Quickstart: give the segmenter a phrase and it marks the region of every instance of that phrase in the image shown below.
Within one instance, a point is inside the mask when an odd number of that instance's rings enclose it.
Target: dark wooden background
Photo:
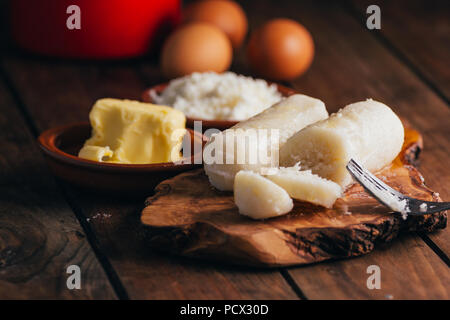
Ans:
[[[58,60],[32,56],[17,50],[8,44],[6,28],[2,28],[0,78],[0,299],[58,298],[63,299],[382,299],[450,299],[450,235],[448,229],[432,234],[410,234],[363,257],[295,268],[268,270],[242,268],[189,260],[153,252],[147,247],[139,218],[144,199],[127,200],[88,194],[58,181],[49,173],[36,142],[36,137],[44,130],[60,124],[87,120],[89,111],[96,99],[106,97],[138,99],[145,88],[162,81],[155,60],[146,58],[119,62],[87,62]],[[430,187],[439,192],[444,200],[450,201],[449,139],[450,135],[450,6],[448,1],[378,1],[382,15],[382,30],[370,31],[365,26],[367,6],[373,1],[281,1],[254,0],[241,2],[249,18],[251,29],[272,17],[288,17],[298,20],[311,31],[317,47],[313,65],[305,75],[289,84],[301,92],[323,100],[331,112],[349,103],[370,97],[388,104],[423,134],[425,147],[421,157],[420,169]],[[82,290],[66,289],[66,267],[72,264],[80,265],[82,273]],[[367,290],[367,267],[373,264],[381,267],[381,290]],[[233,71],[250,74],[241,51],[233,64]]]

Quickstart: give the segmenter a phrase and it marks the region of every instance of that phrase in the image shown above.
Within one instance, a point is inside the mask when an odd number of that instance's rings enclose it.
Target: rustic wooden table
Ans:
[[[188,260],[152,252],[143,240],[139,217],[144,199],[127,200],[84,193],[56,179],[49,173],[35,139],[43,130],[62,124],[86,120],[93,102],[100,97],[138,98],[145,88],[162,81],[157,65],[148,59],[112,63],[96,62],[58,61],[30,56],[6,48],[3,43],[0,73],[0,298],[114,299],[408,299],[450,299],[450,229],[431,234],[412,234],[401,238],[362,257],[301,267],[271,270],[249,269]],[[283,16],[293,18],[304,24],[313,34],[316,46],[316,56],[311,69],[302,77],[290,84],[300,92],[325,100],[329,111],[335,111],[346,104],[369,97],[385,102],[423,134],[425,147],[421,160],[420,169],[432,189],[440,192],[443,199],[450,201],[450,109],[450,7],[448,2],[381,1],[382,27],[379,32],[366,29],[366,8],[372,1],[319,2],[315,1],[270,1],[243,1],[252,28],[269,18]],[[82,272],[82,290],[68,290],[66,286],[66,267],[73,264],[79,265]],[[368,265],[378,265],[381,269],[381,290],[369,290],[366,286]],[[242,51],[231,69],[248,75]]]

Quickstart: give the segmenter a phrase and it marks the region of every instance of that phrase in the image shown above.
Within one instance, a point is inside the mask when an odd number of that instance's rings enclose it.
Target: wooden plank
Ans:
[[[102,267],[89,244],[85,235],[73,213],[62,198],[57,186],[47,170],[34,139],[2,81],[0,83],[0,244],[0,299],[114,299],[116,296]],[[69,290],[66,285],[68,275],[66,271],[69,265],[78,265],[81,270],[81,290]]]
[[[445,97],[446,101],[450,102],[450,69],[447,64],[450,59],[450,1],[389,1],[383,0],[375,3],[381,8],[381,28],[380,33],[386,41],[387,46],[395,48],[399,56],[409,64],[440,93]],[[351,5],[360,17],[363,23],[367,17],[366,9],[374,1],[366,0],[351,0]]]
[[[382,1],[378,3],[382,11],[382,26],[381,33],[388,41],[388,45],[395,48],[405,63],[418,70],[420,74],[438,93],[442,93],[448,105],[450,94],[450,71],[446,63],[450,58],[450,22],[448,18],[450,14],[450,6],[448,1],[437,1],[426,4],[420,1]],[[450,233],[441,231],[428,236],[432,241],[438,245],[447,256],[450,252]],[[364,13],[370,1],[353,1],[353,5],[360,13]],[[448,188],[444,188],[440,194],[445,200],[450,198]],[[441,180],[448,181],[448,175]]]
[[[388,73],[379,79],[371,75],[378,68],[385,68],[386,59],[389,66],[398,64],[397,60],[388,55],[385,51],[381,50],[384,57],[381,64],[374,59],[369,61],[364,60],[365,54],[370,53],[370,48],[374,47],[379,48],[375,51],[380,53],[379,44],[368,40],[369,48],[359,48],[364,46],[368,37],[363,33],[354,33],[360,28],[358,24],[351,23],[351,17],[346,15],[343,19],[340,9],[331,4],[319,4],[314,14],[310,17],[311,11],[310,4],[302,4],[282,2],[274,8],[268,1],[251,1],[243,3],[249,12],[259,12],[251,17],[251,27],[269,17],[283,16],[300,17],[305,18],[305,23],[313,32],[318,46],[316,60],[309,72],[295,84],[306,93],[317,96],[326,101],[330,110],[335,110],[339,107],[360,98],[364,98],[369,94],[378,94],[382,98],[387,92],[391,92],[391,101],[385,100],[388,104],[399,99],[403,104],[407,105],[411,99],[416,99],[417,92],[410,90],[409,86],[401,87],[402,91],[395,91],[393,95],[390,89],[393,81],[388,81],[392,76]],[[24,95],[29,97],[25,100],[34,115],[44,111],[38,111],[42,106],[43,102],[48,103],[50,99],[44,99],[39,97],[39,90],[45,93],[45,87],[53,81],[58,85],[49,93],[53,95],[56,91],[56,99],[64,100],[64,95],[56,89],[73,88],[66,83],[78,78],[72,73],[78,73],[77,67],[67,67],[66,77],[60,76],[57,72],[48,77],[41,75],[35,80],[41,81],[43,76],[44,80],[42,84],[33,83],[33,73],[39,74],[39,61],[35,61],[30,65],[31,69],[8,67],[11,76],[14,76],[15,82],[19,87],[28,90],[22,90]],[[116,230],[100,222],[96,228],[97,233],[103,232],[106,236],[101,241],[106,247],[110,238],[112,243],[105,252],[109,255],[113,256],[122,263],[121,272],[119,272],[126,288],[140,285],[132,283],[125,275],[126,271],[140,272],[150,272],[145,269],[141,270],[144,265],[147,269],[153,267],[152,262],[153,256],[149,254],[142,264],[125,259],[129,255],[134,255],[127,252],[123,252],[120,241],[116,239]],[[86,67],[80,75],[82,81],[73,81],[79,86],[72,97],[79,98],[87,97],[82,104],[87,106],[86,112],[93,99],[92,95],[100,81],[108,82],[107,78],[99,77],[94,81],[88,81],[97,75],[96,68]],[[316,292],[323,292],[332,287],[344,288],[345,279],[351,278],[356,274],[360,279],[355,282],[365,284],[366,278],[355,273],[345,271],[345,277],[333,278],[328,282],[315,288],[300,288],[305,292],[306,296],[317,297]],[[406,268],[411,265],[412,258],[407,256],[405,250],[400,250],[401,255],[397,258],[388,246],[381,258],[386,259],[388,268]],[[201,281],[205,278],[193,277],[191,281],[186,281],[188,286],[177,292],[177,286],[172,287],[171,296],[179,297],[183,296],[196,297],[203,297],[207,295],[202,284],[192,287],[192,281]],[[142,289],[136,289],[133,293],[129,293],[131,297],[142,297],[140,290],[145,290],[145,284],[149,283],[147,277],[156,277],[156,275],[168,273],[173,274],[173,278],[184,278],[192,273],[176,275],[176,268],[180,264],[174,263],[175,267],[169,265],[167,270],[158,268],[151,273],[146,273],[140,283]],[[230,280],[230,271],[226,270],[224,277],[228,277],[225,282],[244,282],[245,290],[239,288],[235,290],[242,297],[251,296],[261,289],[256,286],[246,286],[247,282],[254,283],[254,277],[247,281],[243,281],[239,270],[237,278]],[[439,106],[440,101],[436,96],[423,97],[419,96],[418,105],[422,107],[428,105],[423,103],[438,104],[438,112],[431,110],[431,119],[438,121],[444,115]],[[370,261],[363,260],[370,256],[343,262],[347,266],[353,266],[359,270],[365,271]],[[40,122],[40,129],[48,126],[47,122],[57,124],[62,120],[55,117],[42,116]],[[420,256],[436,257],[432,251],[419,240],[415,239],[422,246],[418,249],[422,254]],[[122,83],[111,87],[111,94],[116,90],[124,90],[125,86],[134,86],[126,77]],[[96,208],[91,206],[86,216],[92,219],[99,211],[109,209],[103,206]],[[425,122],[420,129],[426,129],[429,139],[435,134],[441,139],[442,133],[433,133],[433,126],[427,126]],[[396,77],[396,81],[402,80],[405,74],[413,79],[415,90],[419,81],[404,67],[402,77]],[[431,295],[430,288],[423,288],[422,282],[418,281],[420,290],[414,291],[415,296],[420,296],[420,292]],[[64,119],[70,120],[71,117],[80,118],[84,117],[81,113],[72,117],[67,111],[69,108],[59,114]],[[124,214],[125,209],[111,212],[118,217],[133,217],[132,213]],[[408,281],[416,284],[417,280],[416,275],[407,275],[405,279],[398,284],[400,285]],[[152,288],[160,289],[162,284],[167,282],[168,278],[164,277],[152,285]],[[298,284],[303,278],[301,273],[305,268],[290,270],[301,270],[294,277]],[[353,40],[355,36],[357,45],[345,41],[351,37],[344,37],[348,32]],[[265,282],[265,287],[272,287],[274,282],[262,278],[261,282]],[[344,290],[337,289],[336,297],[346,297]],[[337,10],[339,18],[335,19],[328,10]],[[321,276],[321,272],[313,272],[311,277],[316,280]],[[135,219],[138,213],[133,206],[128,207],[125,203],[124,207],[135,212]],[[432,260],[433,266],[438,265],[437,271],[441,270],[439,266],[440,260]],[[60,64],[54,68],[64,70],[67,66]],[[284,297],[279,292],[275,291],[271,296]],[[53,104],[49,108],[58,111],[58,104]],[[415,124],[421,123],[420,117],[415,116]],[[164,295],[166,291],[161,292],[154,295],[159,297]],[[220,294],[213,291],[213,295],[207,296],[212,298]],[[124,244],[128,251],[133,251],[132,247]],[[335,28],[341,30],[333,30],[335,21],[339,22]],[[312,271],[321,265],[309,267]],[[430,186],[441,191],[442,185],[436,187]],[[355,286],[353,290],[358,291],[361,287]],[[349,59],[341,59],[350,53]],[[212,273],[217,276],[216,270],[214,267]],[[407,99],[403,97],[406,93],[410,95]],[[328,26],[323,30],[321,23]],[[97,199],[86,200],[94,203]],[[286,296],[287,289],[282,289]],[[161,264],[154,263],[157,268]],[[113,266],[118,270],[117,263]],[[322,17],[322,12],[328,13]],[[373,54],[368,54],[368,56],[373,58]],[[34,101],[33,98],[39,98],[38,101]],[[358,59],[351,59],[356,55]],[[139,277],[137,277],[135,281],[139,282]],[[358,297],[365,297],[361,293]],[[353,78],[347,79],[350,74]],[[160,259],[169,259],[167,256]],[[228,289],[230,286],[221,286]],[[19,69],[20,73],[14,73]],[[85,108],[75,104],[79,108]],[[361,72],[356,74],[355,70]],[[53,63],[49,63],[51,68]],[[263,290],[265,295],[267,290]],[[425,142],[427,148],[427,139]],[[65,86],[61,85],[65,82]],[[94,90],[86,94],[90,90]]]
[[[448,138],[450,131],[448,123],[450,112],[445,103],[422,82],[401,62],[389,52],[337,3],[308,1],[296,2],[280,1],[277,6],[270,6],[269,1],[246,1],[244,5],[248,12],[257,5],[259,12],[256,23],[270,17],[287,16],[303,23],[312,33],[316,47],[316,56],[311,68],[308,72],[293,83],[294,87],[305,94],[320,98],[325,102],[329,111],[335,111],[349,103],[369,98],[377,99],[389,105],[401,116],[409,120],[412,125],[424,135],[425,148],[420,169],[432,189],[442,192],[445,198],[444,191],[449,189],[449,174],[445,161],[449,156],[449,143]],[[373,263],[374,259],[383,263],[383,269],[392,270],[409,270],[403,277],[390,276],[389,290],[397,294],[393,298],[412,297],[448,296],[448,292],[438,291],[436,286],[428,286],[428,280],[445,288],[449,287],[448,269],[432,250],[419,239],[411,237],[395,243],[396,249],[387,248],[360,258],[326,265],[329,270],[338,270],[340,266],[344,266],[337,277],[331,276],[321,282],[324,267],[320,265],[288,270],[307,298],[365,298],[371,295],[365,285],[368,276],[365,272],[367,267]],[[411,272],[411,267],[415,264],[426,265],[431,264],[434,273],[422,274],[421,270]],[[409,248],[415,248],[416,252],[414,256],[410,255]],[[439,233],[448,236],[448,228]],[[402,286],[407,287],[409,292],[400,290]],[[353,279],[350,285],[348,279]]]
[[[445,102],[430,90],[407,66],[392,55],[375,39],[371,36],[370,31],[359,28],[357,21],[349,17],[338,8],[332,12],[325,8],[316,14],[319,20],[309,19],[311,28],[316,28],[316,44],[318,48],[315,64],[306,76],[296,81],[295,86],[301,90],[305,90],[314,96],[322,97],[330,110],[334,110],[351,102],[371,97],[384,102],[393,107],[399,115],[409,120],[412,125],[424,135],[424,151],[421,155],[421,164],[420,169],[426,180],[426,184],[432,189],[438,191],[443,199],[448,201],[450,197],[450,173],[446,162],[441,160],[449,158],[450,112]],[[442,250],[448,257],[450,254],[450,231],[446,229],[430,235],[430,237]],[[322,79],[324,83],[320,86],[315,85],[314,77],[325,73],[329,65],[333,66],[333,73],[328,77]],[[339,90],[330,90],[335,83],[339,83]],[[343,74],[347,75],[345,80],[339,79]],[[327,50],[331,46],[335,50]],[[354,39],[350,42],[344,39]],[[312,17],[308,14],[305,19]]]
[[[382,1],[377,3],[380,7],[382,14],[382,27],[379,31],[388,42],[388,46],[395,49],[400,59],[407,65],[418,70],[419,75],[436,91],[444,96],[443,98],[449,107],[450,95],[450,69],[447,64],[450,58],[450,2],[444,1],[422,2],[424,1]],[[448,154],[446,148],[448,144],[432,149],[436,156],[428,159],[429,169],[434,161],[434,166],[440,166],[439,170],[427,170],[427,182],[431,187],[433,183],[441,190],[440,194],[443,199],[450,199],[449,180],[450,174],[444,161],[436,161],[441,156],[445,158]],[[450,231],[441,231],[429,236],[448,257],[450,253]],[[369,1],[359,1],[351,0],[353,6],[362,18],[366,16],[365,11],[368,5],[373,3]],[[448,134],[450,125],[448,116],[440,120]],[[429,157],[425,153],[423,157]],[[442,182],[448,183],[442,186]]]
[[[407,236],[400,241],[396,241],[376,250],[371,254],[349,261],[340,261],[325,263],[318,265],[290,270],[293,277],[309,299],[448,299],[450,295],[450,274],[446,265],[442,263],[439,259],[426,245],[419,237]],[[374,265],[380,267],[380,289],[368,289],[367,280],[373,271],[367,271],[368,267]]]
[[[296,294],[278,271],[262,271],[237,269],[230,267],[199,263],[154,253],[147,247],[142,227],[139,220],[140,212],[145,199],[127,200],[88,194],[68,187],[69,201],[85,217],[87,225],[95,233],[102,252],[109,260],[130,298],[143,299],[297,299]],[[102,97],[138,98],[145,85],[135,71],[128,63],[99,66],[88,64],[45,62],[32,59],[17,59],[9,58],[3,63],[18,90],[25,104],[40,130],[59,124],[86,119],[90,108],[95,100]]]
[[[89,223],[102,243],[102,247],[116,269],[131,298],[168,299],[296,299],[296,297],[278,272],[274,271],[259,271],[255,269],[245,269],[206,263],[160,254],[153,251],[147,243],[147,235],[140,221],[140,210],[144,199],[139,199],[134,206],[120,200],[112,201],[110,197],[102,198],[95,196],[84,196],[77,194],[77,200],[89,215]]]

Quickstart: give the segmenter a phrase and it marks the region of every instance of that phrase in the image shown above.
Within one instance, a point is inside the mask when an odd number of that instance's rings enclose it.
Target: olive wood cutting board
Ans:
[[[155,195],[146,200],[146,206],[142,212],[141,221],[148,226],[150,244],[156,248],[180,255],[243,265],[273,267],[306,264],[332,259],[353,257],[368,253],[377,245],[391,241],[402,233],[417,231],[428,232],[447,227],[447,212],[419,216],[410,216],[404,221],[400,215],[383,206],[365,192],[359,184],[355,184],[348,188],[343,197],[337,200],[333,208],[329,209],[296,200],[292,212],[284,216],[260,221],[253,220],[239,214],[231,192],[221,192],[213,187],[202,169],[184,173],[164,181],[157,186]],[[439,195],[427,188],[421,175],[415,167],[422,147],[422,138],[417,131],[406,128],[405,133],[405,141],[402,151],[390,166],[376,174],[392,187],[411,197],[431,201],[440,201]]]

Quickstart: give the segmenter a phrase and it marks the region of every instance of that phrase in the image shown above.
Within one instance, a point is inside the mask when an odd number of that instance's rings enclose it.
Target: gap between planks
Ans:
[[[104,270],[116,294],[120,300],[130,300],[127,292],[117,273],[108,258],[104,255],[100,249],[98,240],[94,232],[85,219],[82,213],[82,209],[78,207],[71,197],[67,189],[59,179],[56,179],[58,184],[62,190],[62,194],[65,200],[68,204],[71,209],[74,213],[85,233],[87,237],[88,241],[92,248],[96,256]]]
[[[34,153],[40,154],[40,150],[35,144],[34,134],[27,123],[8,86],[5,78],[0,69],[0,91],[5,114],[1,122],[5,121],[6,129],[2,136],[6,153],[4,158],[7,171],[2,173],[6,176],[5,187],[13,193],[7,193],[5,200],[6,208],[3,214],[10,217],[12,225],[8,227],[8,219],[5,227],[7,231],[3,250],[6,255],[0,265],[5,281],[0,281],[4,287],[2,293],[5,298],[22,299],[88,298],[113,299],[117,297],[104,271],[76,219],[72,215],[71,209],[57,190],[57,186],[48,175],[46,170],[29,182],[28,175],[34,170],[38,170],[44,163],[43,157],[39,156],[35,159]],[[64,277],[58,270],[64,273],[64,269],[73,262],[84,269],[90,271],[93,276],[87,276],[88,281],[83,285],[84,291],[71,291],[66,287]],[[55,200],[56,207],[52,208],[45,207],[45,201]],[[19,193],[7,181],[11,179],[17,185]],[[27,243],[38,246],[33,249],[27,248]],[[49,285],[48,290],[42,290],[45,284]],[[18,148],[18,141],[25,151]],[[17,202],[13,207],[8,203]],[[12,167],[8,162],[15,163]],[[20,161],[16,158],[20,154]],[[13,237],[8,236],[9,231]],[[14,176],[8,176],[11,172]],[[19,238],[15,239],[17,233]]]
[[[139,290],[143,291],[142,290],[142,288],[136,287],[138,288],[133,287],[133,283],[129,281],[131,280],[130,279],[124,280],[122,276],[126,276],[126,274],[123,274],[124,265],[120,266],[121,261],[115,261],[113,257],[112,259],[109,254],[105,251],[105,255],[110,263],[114,266],[114,270],[115,270],[117,274],[121,276],[121,279],[124,284],[127,283],[126,287],[128,292],[128,297],[135,296],[136,298],[136,292],[141,294],[137,296],[138,298],[143,296],[143,292],[141,292]],[[274,274],[278,274],[278,277],[273,278],[268,278],[269,281],[281,281],[279,286],[278,289],[284,291],[284,293],[279,291],[280,297],[285,297],[288,299],[299,298],[291,287],[279,272],[276,272],[279,270],[274,270]],[[90,244],[92,245],[96,243],[100,243],[100,247],[104,246],[103,245],[103,240],[107,241],[107,239],[102,239],[100,234],[100,237],[96,232],[95,228],[90,225],[89,226],[89,227],[93,234],[95,234]],[[88,216],[90,215],[86,213],[85,209],[82,204],[80,207],[78,205],[74,210],[75,214],[80,214],[82,220]],[[252,294],[250,290],[253,290],[253,285],[246,284],[248,288],[239,288],[241,287],[237,286],[237,290],[239,290],[239,293],[243,293],[245,295],[243,296],[250,294],[250,298]],[[233,275],[234,271],[228,275],[228,271],[224,271],[226,272],[226,277],[227,281],[235,281],[235,279],[232,279],[237,275]],[[45,125],[39,125],[39,115],[36,117],[38,117],[36,121],[36,127],[39,128],[38,131],[41,130],[47,126]],[[263,284],[267,281],[263,273],[260,280],[259,279],[257,275],[256,280],[260,281],[262,285]],[[256,277],[250,276],[246,276],[244,271],[243,275],[244,279],[251,280],[255,278]],[[18,87],[16,83],[15,83],[13,79],[11,79],[11,84],[15,87],[16,87],[20,88],[20,84]],[[31,114],[33,114],[31,108],[31,110],[27,107],[24,109]],[[272,295],[273,299],[277,297],[276,292],[275,290]],[[74,195],[72,203],[77,201],[79,199],[76,199],[76,195]],[[179,271],[178,269],[183,270],[183,265],[181,265],[181,267],[174,271]],[[76,209],[77,207],[82,208],[78,213]],[[176,292],[172,292],[171,294],[172,298]],[[258,296],[264,295],[262,293],[260,294],[255,294]],[[190,272],[191,272],[189,268],[185,271]],[[246,290],[247,289],[248,291],[249,292],[242,291],[242,289]],[[150,280],[149,285],[153,284]],[[4,69],[6,68],[4,64],[3,66]],[[67,193],[72,194],[72,191]],[[131,262],[135,262],[137,261],[132,260]],[[120,263],[117,266],[116,263]],[[219,275],[219,277],[222,277],[222,275]],[[195,294],[199,294],[197,291]],[[257,299],[261,299],[261,297],[259,298],[255,298]],[[215,279],[219,280],[222,278]],[[137,262],[140,263],[140,264],[143,262]],[[186,297],[189,298],[189,295]],[[10,72],[8,71],[4,70],[7,72]],[[24,105],[28,105],[26,104],[24,103]],[[127,285],[131,285],[130,287]],[[10,73],[7,74],[11,75]],[[183,294],[185,294],[184,291]],[[25,99],[24,102],[26,101]],[[70,190],[72,189],[67,189]],[[279,279],[281,280],[276,280]],[[221,283],[220,281],[218,282]],[[159,297],[160,299],[160,294]]]
[[[446,263],[449,268],[450,266],[450,260],[447,254],[442,250],[441,249],[427,234],[421,233],[417,233],[422,239],[438,256]]]
[[[286,268],[279,268],[278,271],[289,286],[297,296],[299,299],[304,300],[308,300],[307,296],[304,294],[299,286],[292,277],[289,273]],[[135,70],[140,79],[147,83],[153,83],[152,79],[151,78],[147,73],[142,71],[138,66],[135,66]]]
[[[419,79],[434,93],[441,99],[450,107],[450,101],[449,99],[436,84],[419,69],[412,60],[407,57],[400,48],[399,48],[391,41],[379,30],[370,30],[370,34],[383,46],[396,58],[401,62]],[[366,30],[366,26],[364,23],[368,16],[363,15],[360,11],[354,4],[351,0],[348,0],[340,2],[341,7],[362,26],[362,28]]]
[[[379,30],[372,30],[368,33],[373,37],[393,55],[396,59],[402,63],[421,81],[447,105],[450,107],[450,101],[447,97],[432,80],[427,77],[415,64],[415,63],[404,54],[401,49],[396,46]],[[364,22],[367,17],[363,15],[351,0],[347,0],[343,2],[340,2],[341,7],[363,27],[364,31],[366,28]],[[450,260],[447,254],[442,250],[439,247],[432,239],[425,234],[421,233],[417,233],[422,239],[439,257],[442,260],[450,267]]]
[[[97,238],[89,225],[85,223],[83,217],[80,213],[80,210],[70,198],[65,187],[63,185],[59,179],[55,178],[56,184],[60,187],[63,198],[74,214],[86,235],[88,242],[105,273],[117,297],[122,300],[129,300],[128,295],[116,272],[107,258],[102,253],[99,247]],[[39,132],[35,123],[24,104],[18,93],[17,89],[12,82],[4,68],[0,64],[0,76],[3,80],[7,89],[9,90],[21,116],[23,117],[32,135],[36,140],[39,135]]]

